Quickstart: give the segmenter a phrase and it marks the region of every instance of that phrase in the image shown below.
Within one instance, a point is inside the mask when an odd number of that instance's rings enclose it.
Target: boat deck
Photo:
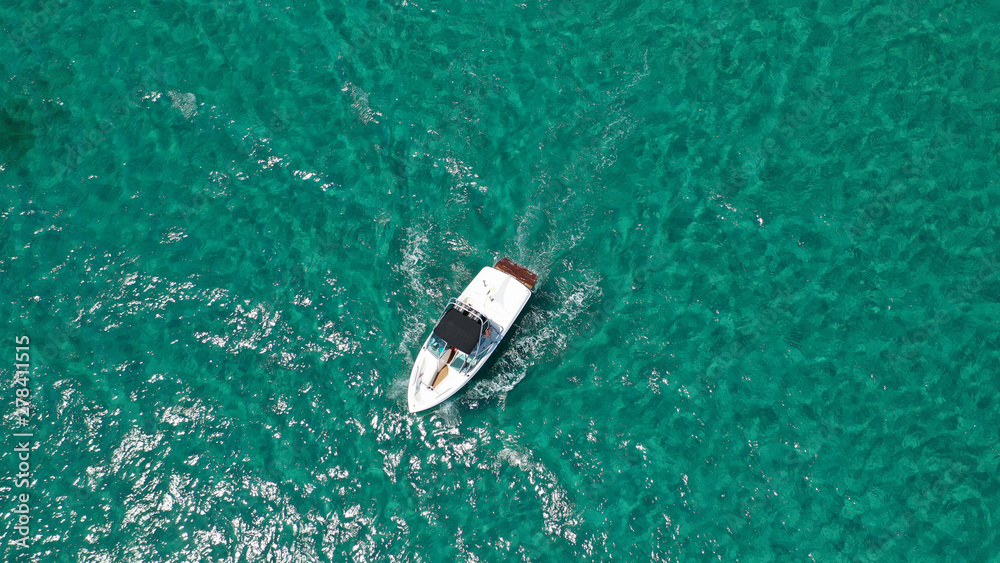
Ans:
[[[524,285],[531,290],[537,281],[538,275],[505,257],[497,261],[494,268],[512,276]]]

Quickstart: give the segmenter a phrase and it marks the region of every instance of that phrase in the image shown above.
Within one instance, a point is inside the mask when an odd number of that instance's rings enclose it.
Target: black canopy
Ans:
[[[481,322],[452,307],[447,311],[432,332],[451,346],[456,348],[466,354],[470,354],[479,341],[481,332]]]

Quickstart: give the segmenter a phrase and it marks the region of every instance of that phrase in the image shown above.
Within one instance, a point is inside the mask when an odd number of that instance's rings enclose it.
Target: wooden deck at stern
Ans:
[[[524,285],[531,291],[538,278],[537,274],[505,257],[497,261],[494,268],[512,276]]]

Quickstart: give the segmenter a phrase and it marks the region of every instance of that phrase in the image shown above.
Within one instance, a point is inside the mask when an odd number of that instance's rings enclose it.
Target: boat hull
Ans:
[[[464,309],[471,309],[488,321],[490,329],[484,332],[471,356],[460,357],[461,368],[455,368],[455,357],[459,356],[454,348],[449,352],[447,347],[442,348],[440,339],[436,339],[434,330],[421,347],[411,370],[408,388],[408,407],[410,412],[419,412],[435,407],[453,396],[479,372],[495,351],[522,311],[531,295],[531,290],[523,280],[496,268],[488,267],[482,269],[456,300],[456,305]]]

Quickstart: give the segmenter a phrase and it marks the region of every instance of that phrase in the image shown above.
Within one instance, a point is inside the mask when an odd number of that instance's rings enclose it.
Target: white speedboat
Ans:
[[[492,267],[483,268],[457,299],[451,299],[427,340],[420,349],[411,372],[408,390],[409,412],[419,412],[438,405],[456,393],[483,367],[520,314],[529,299],[537,278],[536,274],[506,258],[502,258]]]

